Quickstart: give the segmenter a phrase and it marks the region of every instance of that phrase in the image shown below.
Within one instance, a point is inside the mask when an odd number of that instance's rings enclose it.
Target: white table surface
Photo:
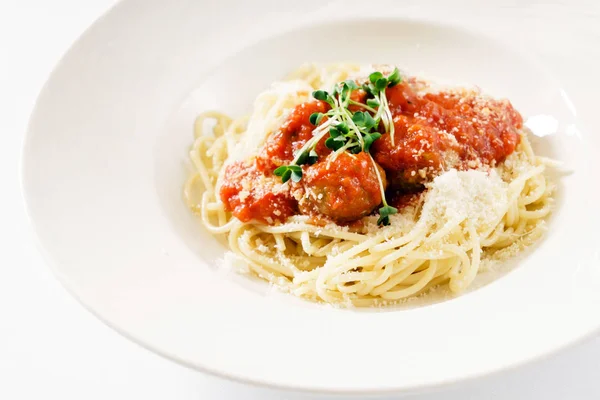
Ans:
[[[2,140],[0,146],[0,237],[2,245],[0,255],[0,399],[86,399],[149,399],[302,399],[317,398],[296,394],[276,392],[224,381],[186,369],[151,353],[113,332],[80,306],[56,281],[35,248],[21,201],[18,172],[21,144],[29,115],[38,92],[55,64],[79,34],[103,12],[114,4],[115,0],[76,1],[72,0],[0,0],[0,131]],[[455,386],[443,392],[406,396],[412,400],[488,400],[527,400],[600,399],[600,336],[567,351],[529,366],[474,382]],[[595,35],[593,40],[600,46],[600,14],[582,13],[583,34]],[[535,7],[544,10],[544,2],[535,2]]]

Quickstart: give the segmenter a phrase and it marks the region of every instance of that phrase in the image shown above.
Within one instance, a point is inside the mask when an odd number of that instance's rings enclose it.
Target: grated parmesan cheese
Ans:
[[[427,185],[429,190],[426,195],[421,218],[424,222],[433,223],[441,219],[446,220],[452,219],[469,220],[474,223],[477,230],[491,226],[502,216],[508,206],[508,185],[500,177],[495,170],[488,172],[475,170],[459,171],[452,169],[437,177]]]
[[[216,260],[216,264],[219,271],[225,274],[234,273],[239,273],[246,274],[250,273],[249,267],[247,262],[240,256],[236,254],[232,251],[228,251],[224,253],[223,258]]]

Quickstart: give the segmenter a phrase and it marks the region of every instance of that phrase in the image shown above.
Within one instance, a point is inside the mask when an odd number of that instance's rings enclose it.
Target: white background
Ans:
[[[97,320],[70,297],[54,278],[34,247],[21,200],[18,171],[21,144],[29,115],[41,86],[61,56],[88,25],[113,4],[116,0],[75,1],[71,0],[0,0],[0,181],[2,185],[0,195],[0,365],[0,399],[62,399],[66,400],[125,399],[303,399],[309,397],[254,388],[205,376],[162,359],[123,338]],[[569,351],[518,370],[450,388],[442,393],[407,396],[412,400],[465,400],[600,399],[600,336]],[[600,26],[600,18],[581,12],[582,23],[591,28]]]

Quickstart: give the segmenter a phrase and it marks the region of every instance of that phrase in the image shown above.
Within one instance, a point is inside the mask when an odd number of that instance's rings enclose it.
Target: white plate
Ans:
[[[189,366],[239,380],[281,387],[328,392],[365,393],[412,390],[463,380],[522,364],[587,337],[600,327],[599,189],[596,174],[600,167],[598,135],[588,134],[600,125],[562,87],[559,75],[518,48],[522,31],[493,27],[500,41],[470,29],[459,8],[438,5],[402,7],[383,1],[376,6],[312,0],[293,3],[274,1],[129,1],[124,1],[97,22],[69,51],[44,87],[31,120],[23,155],[23,188],[30,215],[43,248],[58,277],[82,303],[115,329],[150,349]],[[424,307],[383,312],[338,310],[270,293],[264,284],[216,270],[215,260],[222,256],[225,247],[203,230],[180,200],[194,115],[210,107],[238,114],[248,111],[254,96],[268,84],[305,61],[394,62],[411,71],[479,85],[494,95],[509,97],[523,114],[545,122],[549,129],[533,128],[546,136],[535,141],[537,152],[561,160],[572,173],[560,179],[556,208],[546,237],[512,272],[482,288],[452,300]],[[442,14],[454,22],[464,20],[463,27],[443,23]]]

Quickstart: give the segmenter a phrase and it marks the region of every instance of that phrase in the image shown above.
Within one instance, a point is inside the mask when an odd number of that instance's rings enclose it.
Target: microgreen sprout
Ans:
[[[390,135],[391,144],[394,145],[394,125],[385,90],[402,82],[399,71],[396,67],[393,72],[386,77],[382,72],[377,71],[370,74],[367,82],[360,86],[354,80],[346,80],[336,84],[331,92],[323,90],[316,90],[311,94],[315,99],[325,102],[331,107],[327,113],[314,113],[310,115],[309,122],[315,126],[312,138],[307,141],[301,149],[296,152],[291,164],[278,167],[273,173],[281,178],[284,183],[291,179],[295,183],[302,179],[302,165],[311,165],[318,161],[318,155],[315,149],[317,144],[329,134],[325,141],[325,146],[333,151],[333,159],[342,152],[347,151],[354,155],[363,151],[369,154],[378,179],[382,197],[382,206],[379,210],[378,225],[389,225],[389,215],[397,213],[397,209],[388,205],[385,196],[385,188],[378,169],[370,152],[371,147],[375,141],[382,137],[379,127],[381,123],[385,132]],[[368,94],[364,104],[351,98],[352,92],[361,89]],[[363,110],[354,112],[349,109],[350,104]],[[326,116],[327,120],[323,122]]]
[[[275,176],[280,176],[283,182],[287,182],[290,178],[295,182],[299,182],[302,177],[302,168],[298,165],[289,165],[287,166],[281,166],[273,172]]]

